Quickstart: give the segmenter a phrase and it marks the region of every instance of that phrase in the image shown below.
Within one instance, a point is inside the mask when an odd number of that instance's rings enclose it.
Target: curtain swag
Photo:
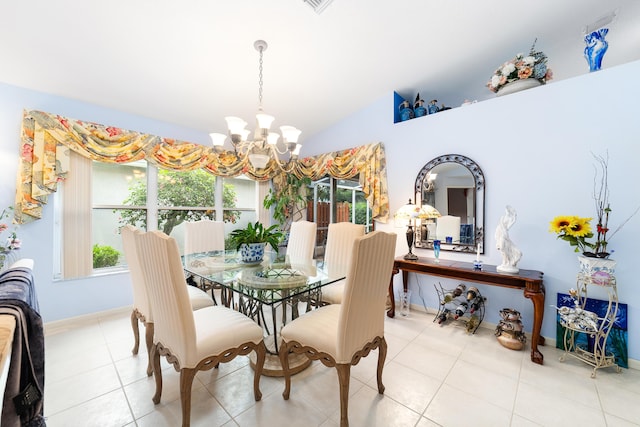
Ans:
[[[187,142],[64,117],[40,111],[25,111],[23,115],[15,209],[15,222],[22,224],[42,218],[42,205],[47,203],[48,195],[56,191],[58,182],[63,181],[69,172],[69,149],[93,160],[109,163],[126,163],[144,159],[157,167],[174,170],[189,171],[202,168],[214,175],[225,177],[233,177],[244,174],[255,180],[269,180],[283,173],[272,159],[264,169],[257,170],[252,167],[246,157],[239,157],[232,151],[215,152],[213,148]],[[373,219],[386,223],[389,216],[385,154],[382,142],[300,159],[291,173],[300,178],[306,176],[316,181],[327,174],[335,178],[350,178],[358,175],[365,195],[371,206]]]

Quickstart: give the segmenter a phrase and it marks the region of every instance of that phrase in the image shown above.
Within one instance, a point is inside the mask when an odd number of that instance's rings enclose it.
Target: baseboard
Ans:
[[[125,313],[131,313],[133,307],[129,306],[128,306],[96,312],[74,317],[63,319],[56,321],[48,322],[43,325],[45,338],[48,335],[53,335],[76,327],[80,325],[85,325],[89,322],[93,321],[97,321],[103,318],[121,315]]]

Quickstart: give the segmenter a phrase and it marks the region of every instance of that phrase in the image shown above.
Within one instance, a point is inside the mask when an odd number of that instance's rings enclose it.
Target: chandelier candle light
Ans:
[[[240,118],[231,116],[225,117],[227,123],[229,135],[236,154],[240,156],[247,156],[250,163],[255,169],[265,169],[272,159],[284,172],[292,172],[294,164],[290,161],[297,159],[301,148],[298,139],[302,131],[292,126],[280,126],[284,143],[284,148],[279,148],[280,133],[270,132],[271,123],[276,119],[272,116],[264,113],[262,105],[263,79],[263,54],[269,45],[263,40],[257,40],[254,44],[255,49],[259,52],[259,107],[256,115],[257,127],[254,133],[253,140],[247,140],[252,131],[246,129],[247,122]],[[214,148],[218,152],[222,151],[227,135],[219,133],[210,133]],[[286,163],[279,160],[279,155],[289,153],[289,159]]]

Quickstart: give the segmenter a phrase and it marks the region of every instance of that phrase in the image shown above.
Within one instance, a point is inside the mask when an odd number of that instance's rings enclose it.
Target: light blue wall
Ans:
[[[3,183],[0,187],[0,208],[14,204],[16,175],[17,171],[20,128],[23,110],[41,110],[72,118],[84,120],[204,144],[208,144],[208,135],[185,128],[60,97],[32,91],[0,83],[0,177]],[[92,278],[54,282],[51,252],[53,248],[53,209],[50,203],[44,207],[43,219],[20,227],[19,236],[23,242],[21,252],[23,257],[33,258],[35,262],[34,272],[41,313],[44,321],[48,322],[94,312],[132,305],[132,295],[129,275],[125,273]]]
[[[517,221],[510,231],[510,237],[524,253],[518,267],[543,271],[547,293],[542,335],[555,339],[555,305],[557,292],[566,293],[575,283],[578,261],[567,242],[556,240],[555,234],[549,232],[549,222],[557,215],[593,216],[595,211],[593,198],[594,163],[591,152],[602,155],[608,150],[610,158],[609,182],[611,193],[611,229],[624,221],[640,204],[640,166],[640,123],[638,113],[640,61],[567,80],[553,82],[539,88],[489,100],[393,125],[393,93],[305,142],[304,153],[309,155],[381,141],[386,150],[391,212],[395,211],[411,197],[416,174],[428,161],[440,155],[454,153],[470,157],[481,167],[486,178],[485,253],[482,258],[485,263],[499,264],[503,258],[495,248],[494,231],[508,203],[519,213]],[[633,217],[611,241],[610,246],[618,263],[617,276],[620,301],[629,305],[629,356],[640,360],[640,342],[634,339],[640,330],[640,288],[635,267],[640,239],[640,214]],[[485,286],[481,290],[488,298],[486,320],[496,324],[499,320],[498,311],[507,306],[522,312],[525,328],[531,330],[533,306],[519,291]],[[422,297],[427,307],[438,306],[433,284],[456,285],[440,278],[410,275],[413,304],[422,304]],[[406,253],[405,228],[394,228],[392,220],[389,224],[377,224],[378,229],[398,232],[397,255]],[[441,257],[471,261],[475,256],[442,252]],[[432,256],[432,251],[415,249],[419,255]],[[401,279],[396,277],[395,287],[401,286]]]
[[[640,97],[640,86],[635,79],[640,73],[640,61],[567,80],[552,82],[546,86],[393,125],[393,92],[304,143],[304,156],[381,141],[386,148],[391,211],[397,210],[411,196],[415,176],[422,166],[434,157],[449,153],[463,154],[475,160],[483,170],[486,178],[486,238],[484,262],[494,264],[501,262],[500,253],[494,248],[493,232],[508,203],[518,211],[518,220],[510,231],[511,237],[524,254],[519,268],[543,270],[547,292],[547,309],[542,332],[545,337],[555,338],[555,316],[552,307],[558,292],[565,292],[574,285],[577,261],[569,246],[548,232],[550,219],[561,214],[593,216],[593,163],[591,152],[602,154],[609,150],[612,216],[611,223],[615,227],[640,205],[640,170],[638,166],[640,125],[635,104]],[[63,98],[0,84],[0,175],[5,183],[0,189],[0,206],[13,205],[20,124],[23,109],[38,109],[62,115],[206,144],[207,134]],[[46,322],[131,304],[129,276],[125,274],[73,281],[52,282],[52,212],[50,207],[45,207],[43,219],[22,227],[23,256],[36,259],[35,276],[42,314]],[[640,288],[635,277],[634,260],[637,256],[633,243],[640,241],[640,218],[638,214],[610,241],[618,264],[617,274],[620,300],[629,305],[629,357],[640,360],[640,343],[632,338],[640,329]],[[521,311],[526,328],[531,329],[532,307],[519,291],[484,286],[482,291],[488,298],[487,321],[497,323],[499,310],[507,306]],[[444,280],[423,276],[410,276],[415,304],[420,304],[423,297],[427,307],[435,307],[436,299],[433,284]],[[397,255],[407,252],[402,230],[390,224],[378,224],[378,229],[399,232]],[[444,258],[471,260],[470,256],[443,253]],[[418,254],[431,254],[417,249]]]

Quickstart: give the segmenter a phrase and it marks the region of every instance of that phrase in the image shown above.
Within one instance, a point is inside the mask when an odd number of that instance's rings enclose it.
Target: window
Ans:
[[[312,183],[309,197],[307,218],[317,223],[318,231],[317,245],[323,246],[326,239],[326,235],[329,223],[348,221],[357,224],[364,224],[367,233],[373,230],[373,223],[371,211],[369,204],[365,197],[359,182],[358,176],[347,179],[337,179],[330,177],[325,177]]]
[[[126,267],[119,230],[124,224],[130,224],[144,230],[160,230],[176,238],[181,249],[183,245],[183,234],[181,224],[185,221],[194,221],[203,218],[224,219],[227,233],[252,221],[256,221],[261,204],[258,194],[258,183],[245,177],[221,179],[201,169],[187,172],[158,169],[144,161],[122,164],[104,163],[90,160],[72,152],[74,167],[55,198],[56,240],[60,248],[55,277],[62,278],[82,277]]]

